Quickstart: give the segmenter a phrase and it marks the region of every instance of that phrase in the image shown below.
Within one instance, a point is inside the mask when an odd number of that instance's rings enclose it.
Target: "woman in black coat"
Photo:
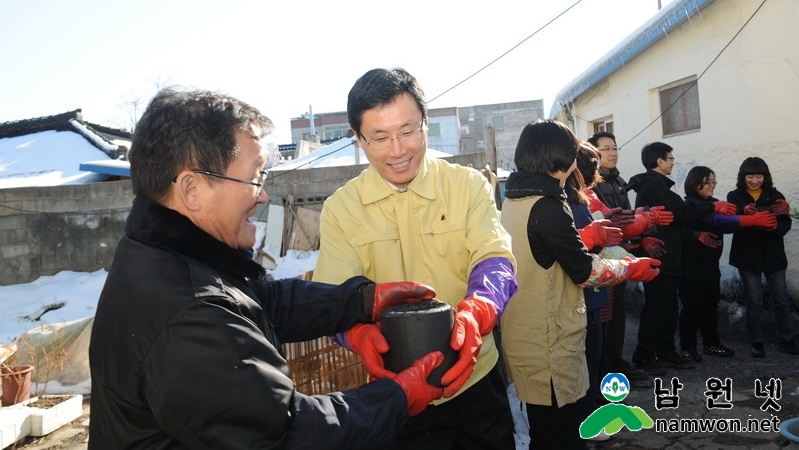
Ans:
[[[735,352],[722,344],[718,332],[717,306],[720,298],[720,278],[719,262],[723,249],[722,234],[735,232],[745,227],[760,227],[761,230],[774,229],[777,223],[776,216],[769,212],[759,212],[753,215],[739,215],[727,216],[713,213],[682,225],[682,240],[683,274],[679,282],[679,293],[683,306],[679,318],[679,326],[681,353],[697,362],[703,360],[697,351],[697,330],[702,336],[703,352],[708,355],[731,357]],[[695,166],[688,172],[684,185],[686,203],[711,203],[717,201],[713,196],[716,184],[716,174],[710,168],[703,166]]]
[[[773,230],[765,230],[754,228],[743,229],[733,234],[729,264],[738,268],[747,298],[746,312],[752,357],[765,358],[764,340],[762,323],[763,307],[763,292],[761,278],[764,274],[769,287],[770,301],[775,320],[776,331],[779,342],[778,351],[799,356],[799,350],[791,333],[790,307],[787,295],[787,284],[786,279],[787,259],[784,247],[784,236],[791,229],[792,219],[788,214],[790,207],[785,198],[774,186],[771,174],[765,161],[758,157],[749,157],[741,164],[738,175],[736,189],[727,194],[727,200],[737,206],[739,214],[754,214],[758,211],[769,211],[777,215],[777,227]]]

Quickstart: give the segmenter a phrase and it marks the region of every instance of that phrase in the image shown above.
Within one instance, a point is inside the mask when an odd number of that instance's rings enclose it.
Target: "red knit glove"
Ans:
[[[788,214],[790,211],[790,204],[786,200],[782,199],[777,199],[775,203],[770,208],[771,212],[776,215]]]
[[[723,242],[724,241],[720,240],[716,234],[709,232],[694,232],[694,237],[700,242],[704,245],[713,248],[718,248],[722,246]]]
[[[649,211],[652,216],[653,221],[655,225],[661,226],[665,226],[671,224],[674,219],[673,213],[665,209],[665,206],[652,206]]]
[[[431,402],[441,397],[444,389],[427,384],[427,379],[431,372],[443,362],[444,357],[442,353],[438,352],[432,352],[419,359],[410,367],[397,374],[393,379],[404,391],[407,399],[408,410],[410,416],[414,416],[422,412],[427,406]]]
[[[735,215],[737,211],[737,207],[733,204],[725,201],[717,201],[713,203],[715,213],[730,216]]]
[[[641,239],[640,245],[644,252],[651,258],[660,258],[668,253],[663,246],[665,245],[663,241],[659,239],[652,237],[646,237]]]
[[[436,294],[432,287],[420,283],[407,281],[393,282],[379,283],[371,285],[366,285],[363,292],[364,311],[368,312],[371,305],[371,315],[372,321],[377,321],[382,310],[389,307],[404,304],[416,303],[425,300],[433,300]]]
[[[765,211],[760,211],[752,215],[739,215],[739,224],[743,227],[747,227],[756,226],[768,229],[775,229],[777,226],[777,220],[776,215]]]
[[[745,205],[743,209],[743,213],[746,215],[751,215],[757,213],[758,211],[756,204],[752,203]]]
[[[648,282],[655,278],[660,272],[658,268],[661,264],[661,260],[650,258],[634,258],[626,257],[621,260],[627,262],[627,280],[636,281]]]
[[[610,247],[619,245],[623,238],[622,229],[611,227],[609,220],[595,220],[584,227],[578,230],[581,239],[585,245],[589,250],[597,246],[604,247]]]
[[[390,348],[378,325],[374,324],[357,324],[345,332],[347,341],[352,351],[361,356],[362,361],[369,375],[375,379],[391,377],[396,374],[386,369],[382,354],[386,353]]]
[[[476,296],[470,296],[461,301],[458,305],[450,342],[450,346],[459,353],[458,361],[441,377],[441,384],[445,385],[443,397],[449,398],[459,391],[471,375],[482,345],[482,336],[486,335],[492,331],[497,322],[497,312],[495,306],[489,301]]]

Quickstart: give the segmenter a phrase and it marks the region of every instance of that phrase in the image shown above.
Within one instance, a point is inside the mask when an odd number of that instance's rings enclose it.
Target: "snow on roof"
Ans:
[[[78,166],[82,161],[106,160],[111,159],[108,155],[91,143],[83,136],[75,132],[50,130],[0,139],[0,189],[7,188],[38,186],[52,186],[83,183],[97,181],[98,174],[81,171]]]

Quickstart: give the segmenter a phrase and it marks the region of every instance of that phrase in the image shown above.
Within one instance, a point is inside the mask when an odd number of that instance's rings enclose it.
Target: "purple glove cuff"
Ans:
[[[474,268],[470,274],[466,293],[465,297],[476,295],[487,299],[493,303],[497,310],[498,317],[502,315],[506,305],[511,297],[517,292],[518,286],[513,266],[508,258],[494,257],[479,262]]]
[[[719,214],[713,214],[713,224],[718,227],[721,228],[724,233],[734,232],[742,228],[740,224],[740,215],[727,216]]]
[[[348,350],[352,351],[352,349],[348,342],[347,338],[346,337],[346,332],[340,332],[330,337],[333,342],[347,349]]]

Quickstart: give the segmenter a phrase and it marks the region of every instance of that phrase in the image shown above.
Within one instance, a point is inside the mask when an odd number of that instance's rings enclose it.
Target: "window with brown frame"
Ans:
[[[662,127],[664,136],[673,135],[690,131],[699,130],[701,126],[699,98],[698,93],[698,86],[695,79],[687,82],[671,87],[660,90],[660,103]]]

